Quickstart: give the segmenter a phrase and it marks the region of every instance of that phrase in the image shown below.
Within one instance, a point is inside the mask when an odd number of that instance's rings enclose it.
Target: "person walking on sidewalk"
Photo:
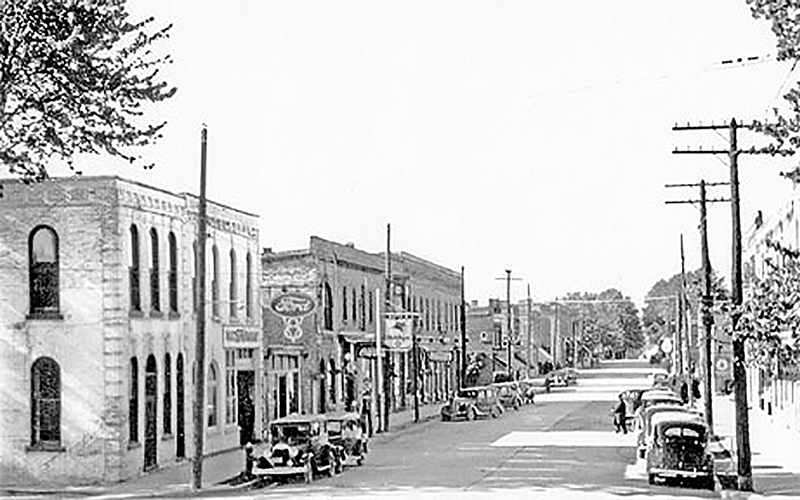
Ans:
[[[619,401],[612,410],[615,428],[615,433],[622,431],[623,434],[627,434],[626,415],[627,415],[626,404],[622,393],[618,395]]]

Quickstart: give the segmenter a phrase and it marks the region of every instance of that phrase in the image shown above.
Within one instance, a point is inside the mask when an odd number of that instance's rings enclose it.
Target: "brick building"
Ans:
[[[79,177],[50,180],[30,186],[12,179],[3,181],[4,195],[0,200],[0,359],[3,404],[0,408],[0,476],[5,484],[65,483],[76,484],[115,482],[193,455],[192,403],[194,399],[195,263],[197,198],[187,194],[177,194],[116,177]],[[207,377],[205,452],[212,453],[240,445],[240,424],[249,431],[247,420],[261,395],[261,342],[256,280],[259,274],[257,216],[215,203],[209,203],[208,274]]]
[[[339,244],[312,235],[308,249],[276,252],[266,248],[262,255],[262,291],[265,363],[268,374],[265,419],[275,419],[293,412],[320,413],[347,408],[359,410],[365,388],[372,387],[372,405],[376,400],[376,379],[375,342],[378,317],[377,305],[385,302],[385,254],[373,253],[358,249],[352,244]],[[392,253],[391,311],[418,312],[416,324],[420,363],[420,394],[425,401],[441,399],[453,388],[457,371],[455,351],[457,329],[457,307],[460,302],[461,275],[407,253]],[[407,349],[386,351],[384,366],[386,402],[393,411],[411,404],[412,356]]]

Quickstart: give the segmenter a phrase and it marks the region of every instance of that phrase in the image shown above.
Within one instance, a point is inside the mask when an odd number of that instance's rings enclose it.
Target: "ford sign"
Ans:
[[[314,298],[306,294],[295,292],[290,292],[279,295],[271,301],[271,309],[278,315],[288,317],[302,317],[312,312],[315,308],[315,302]]]

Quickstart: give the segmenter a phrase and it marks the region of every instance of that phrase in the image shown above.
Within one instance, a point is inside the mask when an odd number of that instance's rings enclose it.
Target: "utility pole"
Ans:
[[[495,278],[501,280],[506,280],[507,320],[507,373],[509,377],[512,377],[513,371],[513,367],[512,363],[513,359],[513,350],[512,343],[513,337],[512,324],[511,289],[511,281],[521,281],[521,278],[511,278],[512,270],[505,270],[506,274],[506,278]]]
[[[528,377],[532,376],[530,372],[532,366],[536,366],[536,375],[538,375],[538,349],[535,344],[532,334],[532,306],[530,288],[530,282],[527,285],[527,322],[528,354],[527,358],[528,360]],[[531,356],[532,352],[534,356]]]
[[[195,302],[197,306],[195,351],[196,367],[195,394],[193,409],[194,454],[192,467],[193,475],[193,490],[200,490],[202,486],[203,453],[205,424],[204,420],[205,372],[205,337],[206,315],[206,270],[207,208],[206,194],[207,152],[207,129],[204,124],[201,131],[201,151],[200,192],[198,214],[197,260],[195,264],[197,268],[197,282]]]
[[[459,388],[463,388],[466,384],[467,347],[466,322],[466,312],[465,289],[465,270],[464,266],[461,266],[461,293],[460,322],[461,344],[462,348],[461,353],[460,378]]]
[[[700,205],[701,258],[704,281],[704,291],[702,299],[702,308],[704,331],[703,353],[704,407],[705,418],[710,432],[714,432],[713,422],[712,363],[712,336],[713,316],[710,311],[713,304],[711,293],[711,267],[709,254],[707,228],[707,203],[729,202],[729,199],[707,199],[706,187],[728,185],[728,182],[721,182],[707,183],[702,179],[700,183],[686,184],[669,184],[665,187],[700,187],[700,200],[666,201],[667,204],[687,203]],[[691,398],[693,393],[690,378],[689,393]]]
[[[393,289],[391,263],[391,225],[387,222],[386,245],[385,272],[385,307],[381,308],[382,314],[378,314],[378,320],[382,329],[385,325],[384,318],[387,312],[393,311],[392,301]],[[392,378],[383,373],[383,383],[379,390],[384,393],[383,404],[381,411],[383,418],[383,432],[389,431],[390,417],[390,412],[393,396]],[[387,350],[387,357],[391,360],[392,352]],[[387,367],[392,363],[388,363],[380,368],[383,369]]]
[[[755,125],[740,125],[733,118],[728,125],[673,126],[673,131],[719,130],[726,128],[729,132],[729,149],[691,150],[674,150],[673,154],[728,154],[731,195],[732,221],[732,263],[731,284],[732,292],[731,327],[733,332],[733,367],[736,427],[738,491],[753,491],[748,407],[747,402],[747,390],[745,340],[744,335],[736,332],[742,303],[742,261],[740,203],[738,172],[738,158],[740,154],[749,154],[792,155],[794,151],[773,147],[739,150],[737,140],[738,128],[753,129]]]

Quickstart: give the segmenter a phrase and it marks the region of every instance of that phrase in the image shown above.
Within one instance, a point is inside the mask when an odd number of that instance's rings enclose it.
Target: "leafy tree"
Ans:
[[[638,310],[633,302],[618,290],[612,288],[599,293],[585,293],[577,292],[569,293],[565,298],[567,305],[583,322],[583,337],[581,341],[583,345],[591,349],[599,345],[614,352],[639,350],[645,344]]]
[[[753,363],[771,373],[776,363],[789,365],[800,363],[800,297],[800,252],[782,247],[779,243],[767,241],[767,245],[773,249],[772,256],[765,259],[765,273],[761,277],[753,276],[749,284],[748,293],[739,311],[740,315],[735,334],[747,338],[748,362]]]
[[[645,299],[646,304],[643,310],[642,322],[648,345],[657,345],[663,337],[669,334],[669,322],[675,320],[676,310],[676,301],[681,289],[681,274],[677,273],[668,279],[661,279],[652,286]],[[702,267],[698,269],[685,273],[687,303],[690,312],[699,310],[701,299],[704,292]],[[722,279],[712,270],[712,298],[715,304],[724,304],[730,297]]]
[[[166,122],[148,123],[143,117],[146,104],[167,100],[177,91],[160,79],[159,70],[170,61],[170,56],[157,56],[152,51],[153,43],[167,37],[172,26],[151,30],[153,18],[132,22],[126,9],[126,0],[0,0],[0,161],[11,173],[31,182],[48,178],[48,167],[54,161],[64,161],[74,170],[73,159],[76,154],[105,152],[133,163],[141,158],[128,151],[134,147],[147,145],[158,139]]]

